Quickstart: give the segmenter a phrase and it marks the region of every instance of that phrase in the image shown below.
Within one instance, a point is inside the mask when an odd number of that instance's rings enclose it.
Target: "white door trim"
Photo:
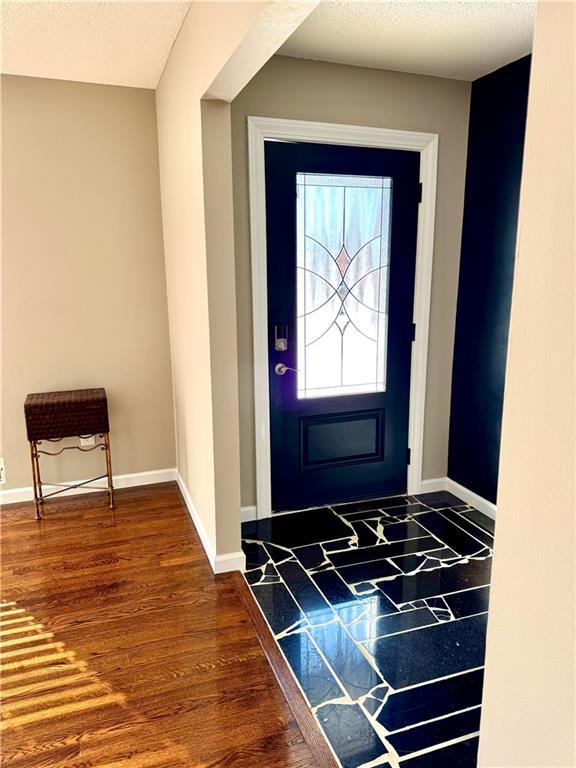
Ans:
[[[262,518],[271,515],[271,475],[268,364],[265,185],[264,144],[266,139],[296,140],[339,145],[353,145],[416,151],[420,152],[420,180],[423,186],[422,202],[419,207],[414,304],[414,320],[417,330],[412,349],[409,420],[409,446],[411,450],[411,462],[408,468],[408,493],[417,493],[421,491],[428,342],[432,274],[438,143],[438,134],[275,118],[248,117],[248,133],[253,318],[257,517]]]

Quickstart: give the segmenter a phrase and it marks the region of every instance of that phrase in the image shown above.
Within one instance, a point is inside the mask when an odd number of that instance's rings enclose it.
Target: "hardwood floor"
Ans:
[[[47,505],[44,521],[35,522],[31,504],[7,507],[2,512],[2,605],[0,615],[3,714],[2,721],[2,766],[29,768],[125,768],[258,768],[308,768],[326,764],[315,748],[313,731],[304,736],[266,659],[244,603],[243,584],[231,575],[214,576],[174,483],[117,492],[117,510],[110,512],[102,495],[78,496]]]

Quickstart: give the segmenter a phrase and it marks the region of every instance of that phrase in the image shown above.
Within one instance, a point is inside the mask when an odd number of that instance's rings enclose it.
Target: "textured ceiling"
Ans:
[[[304,58],[467,80],[473,80],[531,52],[534,13],[536,3],[529,0],[511,0],[504,2],[485,0],[470,2],[463,0],[417,2],[401,0],[375,2],[331,0],[324,0],[279,50],[280,54]]]
[[[161,75],[168,55],[190,5],[179,2],[75,2],[2,2],[2,73],[146,88],[155,88]]]

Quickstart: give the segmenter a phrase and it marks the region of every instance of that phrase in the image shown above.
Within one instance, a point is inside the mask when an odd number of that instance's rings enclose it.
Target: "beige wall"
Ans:
[[[576,765],[574,661],[575,635],[575,441],[576,437],[575,324],[575,73],[576,7],[571,3],[543,2],[537,11],[519,218],[519,228],[505,391],[499,478],[498,514],[488,630],[486,669],[479,763],[482,768],[572,768]]]
[[[124,474],[175,466],[174,436],[158,166],[155,104],[153,91],[21,77],[2,77],[3,223],[3,413],[2,436],[9,488],[32,485],[22,406],[27,392],[98,386],[105,386],[109,398],[114,474]],[[73,454],[43,462],[45,480],[76,480],[101,473],[102,456]]]
[[[439,133],[438,185],[427,387],[427,408],[425,421],[424,478],[445,477],[447,472],[448,435],[452,361],[464,188],[470,90],[470,84],[465,82],[280,57],[273,57],[232,103],[232,118],[238,334],[242,492],[242,505],[255,504],[255,486],[252,323],[246,117],[251,115],[364,125]]]
[[[206,247],[208,256],[207,264],[209,319],[210,326],[214,453],[220,459],[215,466],[215,506],[222,514],[216,514],[216,533],[218,553],[232,552],[238,549],[239,542],[240,474],[238,380],[234,254],[230,107],[228,103],[220,101],[201,101]]]
[[[232,212],[226,205],[226,178],[212,180],[221,185],[220,232],[215,230],[214,219],[205,217],[201,99],[265,6],[260,3],[193,3],[172,51],[156,92],[165,255],[169,303],[170,334],[174,387],[178,469],[196,509],[210,556],[240,551],[240,492],[238,458],[238,410],[236,376],[236,342],[233,313],[228,324],[227,308],[220,305],[220,299],[230,298],[229,280],[233,280],[233,253],[226,238],[226,227],[232,232]],[[226,132],[226,104],[222,120],[214,116],[217,129]],[[208,158],[209,167],[218,167],[217,151]],[[218,270],[222,271],[223,286],[214,285]],[[224,415],[229,423],[221,424]]]

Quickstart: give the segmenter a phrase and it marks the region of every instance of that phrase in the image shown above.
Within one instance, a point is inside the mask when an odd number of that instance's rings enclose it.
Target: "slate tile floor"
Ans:
[[[343,768],[386,766],[405,768],[472,768],[476,766],[494,522],[449,493],[441,492],[352,503],[278,515],[243,524],[243,547],[248,561],[245,577],[310,706]]]

